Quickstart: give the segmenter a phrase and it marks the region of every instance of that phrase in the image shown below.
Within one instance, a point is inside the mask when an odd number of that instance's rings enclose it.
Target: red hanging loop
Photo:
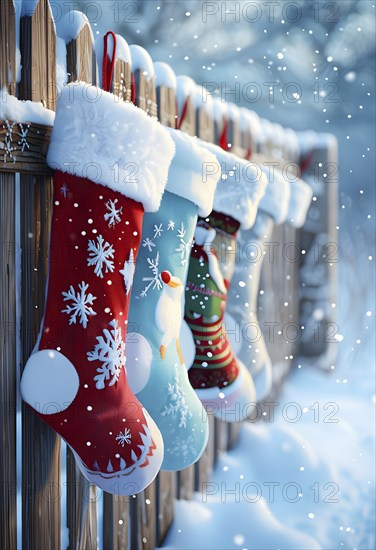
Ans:
[[[131,74],[131,101],[135,106],[136,104],[136,85],[135,78],[133,72]]]
[[[181,129],[181,127],[185,119],[186,113],[187,113],[189,97],[187,97],[184,103],[182,112],[179,123],[177,120],[177,129]]]
[[[102,69],[102,86],[104,91],[110,91],[113,75],[116,58],[116,36],[114,32],[108,31],[104,37],[104,49]],[[113,49],[112,58],[109,64],[108,53],[108,36],[111,35],[113,40]]]
[[[299,167],[302,174],[309,168],[312,163],[313,158],[314,154],[313,151],[310,151],[303,159],[302,157]]]
[[[252,156],[252,148],[249,146],[246,153],[245,160],[250,160]]]
[[[223,130],[219,138],[219,146],[226,151],[229,151],[227,134],[228,130],[228,123],[227,119],[224,119],[224,125]]]

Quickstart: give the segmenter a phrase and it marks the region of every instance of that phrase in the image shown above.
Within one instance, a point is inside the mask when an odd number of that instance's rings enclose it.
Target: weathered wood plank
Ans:
[[[16,46],[15,41],[16,33],[15,14],[14,5],[12,0],[3,0],[0,4],[0,91],[4,86],[10,94],[15,95],[16,89]]]
[[[157,117],[156,89],[155,82],[154,72],[152,72],[153,63],[147,51],[138,46],[131,46],[131,56],[133,51],[134,56],[142,58],[149,67],[145,66],[144,67],[132,65],[132,71],[134,78],[136,95],[135,100],[135,104],[146,112],[150,116]],[[137,61],[139,64],[140,60]]]
[[[22,511],[23,525],[23,538],[22,545],[24,549],[47,548],[60,548],[60,438],[29,409],[24,404],[22,422],[22,443],[23,507]],[[43,314],[45,290],[48,273],[48,252],[50,229],[50,218],[52,199],[52,178],[29,176],[21,176],[20,190],[21,214],[22,280],[21,345],[22,361],[24,365],[35,344]],[[39,0],[32,15],[22,17],[20,23],[20,41],[22,70],[19,90],[21,99],[28,99],[42,102],[47,108],[54,109],[56,96],[56,45],[55,30],[48,0]]]
[[[219,419],[215,418],[214,432],[215,444],[215,451],[216,455],[215,458],[215,462],[217,459],[218,453],[227,450],[228,442],[228,436],[227,423]]]
[[[16,494],[17,488],[16,465],[16,414],[17,404],[16,400],[17,368],[16,283],[16,219],[15,176],[10,174],[0,174],[0,234],[1,238],[0,263],[0,373],[1,380],[0,389],[0,426],[2,437],[0,453],[0,484],[1,488],[0,509],[0,546],[5,549],[16,550],[17,546],[17,525]],[[16,68],[15,19],[13,1],[7,0],[0,3],[0,91],[4,86],[10,94],[15,94]]]
[[[194,490],[195,482],[195,466],[194,464],[183,470],[177,472],[177,491],[176,495],[178,499],[182,499],[189,500],[192,498]]]
[[[50,7],[48,0],[39,0],[36,6],[32,16],[22,16],[20,22],[20,38],[21,60],[22,68],[19,89],[19,95],[20,99],[29,99],[35,101],[41,101],[44,106],[54,111],[56,103],[56,41],[55,28]]]
[[[39,175],[52,175],[53,171],[46,165],[46,156],[52,129],[50,126],[46,126],[34,123],[26,124],[22,124],[15,121],[8,121],[0,120],[0,172],[11,173],[19,173]],[[26,133],[27,147],[22,141],[22,133]]]
[[[79,35],[66,44],[67,54],[67,64],[68,82],[81,81],[91,84],[96,84],[97,70],[97,66],[96,57],[93,45],[93,34],[89,23],[87,22],[81,29]]]
[[[204,482],[208,481],[212,473],[214,467],[216,455],[217,455],[215,447],[215,438],[214,434],[215,428],[215,422],[213,414],[208,414],[209,430],[209,437],[207,446],[202,456],[199,461],[195,465],[195,483],[194,490],[200,492],[202,491],[202,486]]]
[[[235,446],[238,441],[241,428],[241,423],[237,422],[233,422],[228,424],[227,446],[228,450],[230,450]]]
[[[175,90],[168,88],[164,86],[157,86],[156,90],[157,110],[157,115],[160,122],[165,126],[172,128],[176,128],[177,120],[177,112],[176,97]]]
[[[66,502],[67,508],[67,526],[69,530],[69,550],[97,550],[97,528],[96,501],[97,495],[95,486],[89,483],[79,471],[72,452],[67,448],[67,498]]]
[[[174,501],[176,493],[176,480],[177,476],[175,472],[160,471],[156,479],[156,514],[157,518],[156,527],[156,540],[158,547],[162,544],[173,520],[174,510]]]
[[[17,481],[16,474],[16,409],[17,359],[16,350],[17,342],[16,309],[16,271],[15,204],[15,175],[0,174],[0,233],[1,237],[0,262],[0,323],[1,333],[0,356],[0,423],[2,438],[0,454],[0,483],[2,488],[0,502],[0,543],[2,549],[17,550],[16,503]]]

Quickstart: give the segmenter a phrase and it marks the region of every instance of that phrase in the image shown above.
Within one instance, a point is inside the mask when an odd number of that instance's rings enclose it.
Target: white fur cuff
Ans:
[[[206,149],[201,146],[201,142],[195,138],[189,136],[181,131],[168,128],[170,135],[175,143],[176,153],[170,166],[166,190],[189,200],[198,206],[198,212],[201,217],[205,217],[212,211],[214,196],[221,171],[220,165],[215,156]]]
[[[82,82],[74,82],[64,87],[58,100],[55,121],[47,157],[47,162],[51,168],[89,179],[117,191],[130,198],[142,203],[145,210],[153,212],[158,210],[167,179],[169,165],[174,154],[174,144],[165,128],[133,104],[124,102],[112,94]]]

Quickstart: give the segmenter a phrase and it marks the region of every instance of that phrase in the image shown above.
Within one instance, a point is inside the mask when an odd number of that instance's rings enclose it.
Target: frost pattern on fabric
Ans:
[[[125,366],[126,361],[125,348],[125,343],[122,338],[122,334],[121,330],[116,319],[109,323],[112,328],[111,330],[103,329],[103,335],[96,338],[98,342],[93,351],[87,353],[88,361],[100,361],[102,364],[96,369],[99,374],[94,377],[96,383],[96,389],[105,389],[105,380],[110,387],[115,384],[119,378],[121,371]]]
[[[105,273],[112,272],[114,271],[114,263],[112,260],[114,257],[114,249],[112,245],[105,241],[102,235],[97,236],[97,243],[93,240],[89,240],[88,248],[89,256],[87,260],[87,266],[95,266],[94,271],[98,277],[103,278],[103,270],[105,267]]]
[[[186,401],[186,396],[180,384],[179,379],[176,372],[173,383],[167,383],[167,397],[169,402],[164,407],[163,411],[161,413],[162,416],[179,415],[179,428],[186,428],[187,418],[192,418],[192,414],[190,411]]]
[[[123,269],[119,271],[121,272],[119,273],[123,275],[124,283],[126,290],[126,294],[129,295],[133,282],[135,270],[136,269],[134,257],[133,249],[131,249],[128,261],[125,261],[124,264]]]
[[[65,301],[72,301],[73,305],[67,305],[66,309],[62,310],[61,311],[70,315],[69,325],[77,323],[77,317],[79,317],[79,323],[86,329],[88,323],[89,317],[96,315],[96,313],[91,306],[92,306],[95,299],[97,298],[90,293],[86,294],[89,285],[83,281],[78,285],[79,291],[75,291],[72,284],[67,292],[62,292]]]
[[[117,201],[118,203],[118,199],[115,199],[114,201],[110,199],[105,205],[108,212],[104,215],[104,219],[109,222],[108,223],[109,228],[113,227],[118,223],[121,221],[122,207],[118,208],[116,206]]]

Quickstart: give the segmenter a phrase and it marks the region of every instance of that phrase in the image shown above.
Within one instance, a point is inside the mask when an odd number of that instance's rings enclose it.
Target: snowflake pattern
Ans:
[[[2,128],[6,130],[5,138],[5,142],[2,148],[4,149],[3,162],[6,163],[8,158],[15,163],[16,159],[13,155],[13,151],[15,151],[17,147],[12,146],[13,140],[13,132],[16,122],[11,123],[7,120],[5,120],[5,125],[4,123]]]
[[[181,259],[180,263],[182,267],[183,266],[187,263],[190,251],[192,244],[192,239],[185,241],[186,231],[183,222],[180,229],[177,232],[177,236],[180,241],[179,247],[174,250],[181,255]]]
[[[153,242],[153,240],[149,238],[145,238],[143,242],[143,247],[147,247],[150,253],[153,250],[151,249],[157,245]]]
[[[105,221],[108,221],[108,226],[109,228],[113,227],[118,223],[121,221],[122,207],[118,208],[116,206],[117,201],[118,203],[118,198],[113,201],[110,199],[105,205],[108,211],[104,216]]]
[[[30,149],[29,142],[28,144],[27,138],[30,126],[30,124],[26,124],[25,128],[23,123],[11,122],[5,119],[5,123],[2,128],[6,130],[5,137],[5,142],[3,143],[1,148],[4,149],[3,162],[6,163],[8,159],[15,163],[17,158],[13,156],[13,152],[17,150],[24,152],[25,148]],[[20,140],[16,141],[13,134],[19,136]],[[18,149],[15,144],[14,146],[15,142],[19,147]],[[17,125],[19,131],[16,131]]]
[[[175,228],[175,222],[172,220],[170,220],[168,221],[167,230],[174,230]]]
[[[161,414],[162,416],[179,415],[179,428],[186,428],[187,418],[192,418],[192,414],[189,410],[186,400],[185,394],[180,385],[177,372],[174,377],[174,382],[167,385],[167,394],[169,401],[168,405],[165,405],[163,410]]]
[[[113,330],[103,329],[103,335],[96,338],[98,342],[93,351],[87,353],[87,357],[89,361],[99,361],[102,363],[97,369],[98,374],[94,378],[97,389],[105,389],[105,381],[108,381],[108,386],[114,385],[119,378],[122,369],[125,368],[126,359],[125,350],[125,343],[122,338],[122,333],[117,321],[118,320],[114,320],[109,323]]]
[[[149,268],[152,272],[153,276],[151,277],[143,277],[143,281],[148,283],[142,291],[139,297],[143,298],[147,296],[147,293],[150,289],[155,290],[155,289],[160,290],[162,287],[159,270],[159,252],[157,252],[155,259],[147,258]]]
[[[164,230],[162,228],[163,225],[162,222],[159,226],[155,225],[154,226],[154,235],[153,239],[160,238],[162,233]]]
[[[90,316],[96,315],[96,313],[91,306],[96,298],[90,293],[86,294],[89,285],[82,281],[78,286],[80,291],[75,292],[74,287],[71,285],[68,292],[61,292],[65,301],[73,300],[73,305],[67,305],[66,309],[60,311],[70,314],[69,325],[76,324],[78,316],[79,317],[79,321],[86,330],[88,322]]]
[[[152,250],[156,245],[154,241],[162,236],[163,231],[163,225],[162,223],[158,225],[160,226],[154,225],[154,234],[152,238],[148,237],[146,237],[143,241],[142,246],[148,248],[149,252],[152,252]]]
[[[128,261],[124,262],[123,270],[120,270],[120,274],[122,274],[123,275],[124,283],[126,290],[126,295],[128,295],[131,289],[133,282],[135,270],[135,265],[134,254],[133,249],[131,249]]]
[[[115,440],[119,442],[117,443],[123,447],[124,447],[125,444],[131,444],[131,432],[127,427],[122,434],[121,430],[118,435],[116,436]]]
[[[93,240],[89,240],[88,248],[89,256],[87,260],[87,266],[95,266],[94,271],[98,277],[103,278],[103,270],[105,267],[105,273],[112,272],[114,271],[114,263],[112,260],[114,257],[114,249],[112,245],[105,241],[101,234],[97,238],[97,243]]]
[[[26,146],[29,150],[30,148],[27,139],[28,132],[31,124],[27,124],[25,129],[22,123],[19,123],[18,126],[20,131],[21,132],[16,134],[22,139],[16,143],[21,147],[21,151],[24,152]]]

